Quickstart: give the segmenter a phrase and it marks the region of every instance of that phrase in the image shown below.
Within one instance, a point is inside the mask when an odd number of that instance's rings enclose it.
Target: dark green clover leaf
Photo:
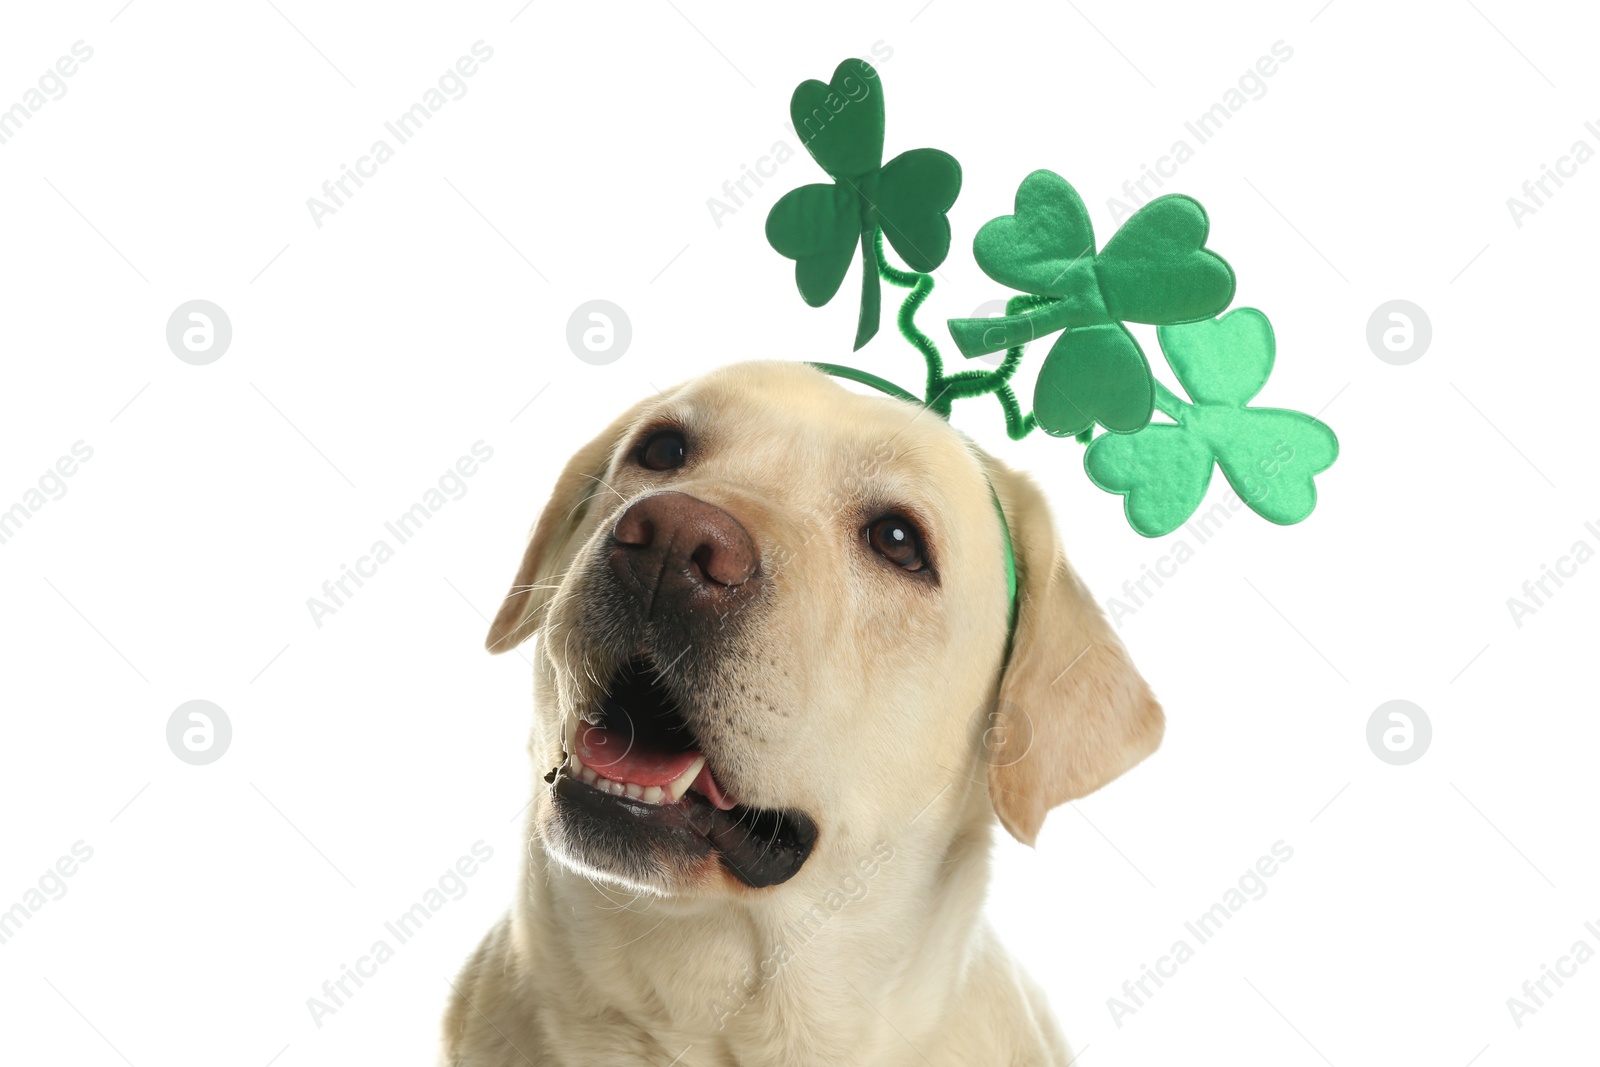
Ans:
[[[1194,403],[1190,405],[1162,389],[1160,408],[1175,419],[1174,424],[1152,424],[1136,434],[1102,434],[1087,446],[1084,466],[1093,483],[1107,491],[1123,495],[1129,525],[1147,537],[1171,533],[1190,518],[1203,500],[1216,464],[1244,503],[1262,517],[1282,525],[1296,524],[1310,515],[1318,499],[1313,477],[1330,467],[1338,455],[1338,439],[1326,424],[1295,410],[1246,406],[1266,383],[1276,357],[1272,326],[1263,312],[1242,307],[1216,319],[1158,329],[1159,343],[1170,365]]]
[[[1169,195],[1152,200],[1130,217],[1097,254],[1087,210],[1071,184],[1051,171],[1038,170],[1026,177],[1017,190],[1014,214],[992,219],[981,228],[974,241],[974,258],[989,277],[1035,297],[1030,308],[1001,318],[949,320],[950,331],[962,353],[969,358],[1015,347],[1062,330],[1040,369],[1032,407],[1040,428],[1059,437],[1078,434],[1098,423],[1116,434],[1131,434],[1148,425],[1154,401],[1154,384],[1145,355],[1123,322],[1171,325],[1209,319],[1228,306],[1236,289],[1233,271],[1225,261],[1205,247],[1209,224],[1202,205],[1187,196]]]
[[[962,175],[957,160],[942,151],[926,148],[910,150],[883,164],[885,122],[883,92],[877,71],[865,60],[849,59],[838,65],[829,83],[809,79],[796,88],[790,104],[794,129],[818,164],[835,180],[831,183],[801,186],[782,197],[769,212],[765,233],[774,250],[795,261],[795,279],[802,298],[813,307],[827,304],[839,289],[857,247],[860,251],[863,275],[861,306],[854,348],[860,349],[879,329],[881,299],[873,236],[878,229],[914,272],[929,273],[943,263],[950,246],[950,228],[946,214],[958,195]]]

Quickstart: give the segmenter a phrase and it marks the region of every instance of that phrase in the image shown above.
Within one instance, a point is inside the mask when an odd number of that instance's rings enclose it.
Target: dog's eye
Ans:
[[[898,515],[891,514],[875,519],[866,529],[867,540],[874,551],[901,568],[913,572],[922,570],[926,566],[924,547],[916,527],[907,519]]]
[[[683,465],[686,459],[687,447],[683,434],[676,430],[661,430],[650,436],[641,446],[638,453],[638,462],[648,469],[661,471],[677,469]]]

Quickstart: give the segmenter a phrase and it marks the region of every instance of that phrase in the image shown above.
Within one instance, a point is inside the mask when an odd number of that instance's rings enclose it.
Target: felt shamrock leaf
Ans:
[[[1134,433],[1147,425],[1154,404],[1154,384],[1145,355],[1123,322],[1170,325],[1210,318],[1228,306],[1236,287],[1230,265],[1205,247],[1209,224],[1202,205],[1187,196],[1169,195],[1152,200],[1130,217],[1097,254],[1089,215],[1072,185],[1051,171],[1038,169],[1023,180],[1016,193],[1014,214],[992,219],[981,228],[974,241],[974,258],[989,277],[1033,296],[1030,308],[1000,318],[950,320],[949,329],[962,353],[969,358],[1019,346],[1046,334],[1063,331],[1042,364],[1035,388],[1033,410],[1041,429],[1058,436],[1077,435],[1098,423],[1114,433]]]
[[[865,60],[849,59],[839,65],[828,83],[810,79],[796,88],[791,101],[792,125],[815,160],[834,179],[833,183],[805,185],[786,194],[774,205],[766,222],[766,235],[774,250],[795,261],[795,279],[802,298],[813,307],[827,304],[837,292],[858,247],[862,266],[862,298],[854,349],[859,349],[878,332],[880,313],[880,282],[874,249],[875,234],[881,230],[897,253],[917,273],[931,272],[945,260],[951,242],[947,212],[958,195],[962,175],[957,160],[942,151],[926,148],[910,150],[883,164],[885,122],[883,92],[877,71]]]
[[[1123,495],[1129,525],[1148,538],[1170,533],[1189,519],[1203,500],[1216,465],[1245,504],[1265,519],[1285,526],[1300,522],[1313,511],[1317,498],[1314,476],[1329,468],[1339,453],[1337,439],[1328,425],[1295,410],[1246,406],[1268,380],[1275,358],[1274,334],[1266,316],[1254,308],[1241,308],[1215,319],[1158,329],[1159,343],[1170,365],[1194,403],[1187,404],[1157,383],[1157,406],[1176,421],[1171,424],[1152,424],[1134,435],[1103,434],[1088,444],[1084,465],[1091,480],[1103,490]]]

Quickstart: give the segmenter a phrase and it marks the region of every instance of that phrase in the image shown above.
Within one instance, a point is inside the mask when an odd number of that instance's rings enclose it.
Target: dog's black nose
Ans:
[[[641,596],[647,609],[724,611],[751,596],[757,583],[759,555],[754,541],[743,525],[725,510],[681,492],[662,492],[645,497],[626,509],[613,528],[610,562],[625,586]]]

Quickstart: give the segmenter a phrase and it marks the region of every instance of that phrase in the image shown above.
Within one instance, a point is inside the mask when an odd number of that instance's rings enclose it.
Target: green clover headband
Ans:
[[[1271,323],[1251,307],[1226,312],[1237,286],[1233,269],[1205,245],[1210,223],[1200,203],[1184,195],[1164,195],[1142,206],[1098,251],[1085,205],[1068,181],[1045,169],[1028,174],[1016,191],[1014,213],[989,220],[973,239],[973,257],[987,276],[1016,290],[1001,318],[950,319],[947,328],[965,358],[1006,351],[998,369],[945,373],[938,347],[915,323],[915,314],[935,287],[929,273],[946,259],[950,244],[949,210],[960,191],[960,165],[939,149],[913,149],[882,163],[885,122],[883,92],[877,71],[863,59],[841,62],[828,83],[810,80],[797,87],[791,102],[792,123],[810,153],[834,181],[792,189],[773,206],[765,228],[770,245],[795,263],[796,285],[809,306],[824,306],[837,293],[859,246],[862,265],[862,294],[854,349],[863,347],[880,328],[880,279],[910,290],[897,315],[900,332],[923,356],[927,374],[923,397],[858,368],[818,362],[822,370],[924,405],[948,420],[954,400],[995,395],[1011,438],[1019,441],[1035,428],[1085,444],[1085,469],[1094,485],[1123,497],[1127,520],[1138,533],[1152,538],[1175,531],[1199,509],[1217,465],[1247,507],[1283,526],[1305,520],[1317,504],[1314,477],[1333,464],[1339,445],[1329,426],[1296,410],[1247,406],[1268,380],[1276,354]],[[1011,383],[1029,342],[1059,332],[1037,374],[1031,412],[1023,413]],[[1190,399],[1185,402],[1155,378],[1128,322],[1155,325],[1162,354]],[[1015,619],[1015,569],[1006,529],[1006,560]],[[911,270],[896,269],[885,256],[884,237]],[[1173,421],[1151,422],[1156,409]]]

